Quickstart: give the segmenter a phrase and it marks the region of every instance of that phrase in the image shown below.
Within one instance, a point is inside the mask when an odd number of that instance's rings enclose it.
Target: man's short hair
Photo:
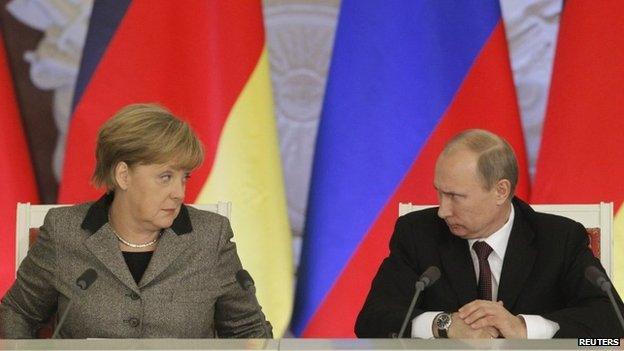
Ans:
[[[481,179],[485,189],[490,190],[499,180],[506,179],[511,183],[510,192],[510,197],[513,196],[518,180],[518,163],[512,148],[507,141],[495,134],[485,130],[479,129],[472,129],[461,132],[451,139],[446,145],[441,155],[446,155],[462,147],[474,152],[478,155],[477,166],[477,172]]]
[[[92,179],[94,185],[105,187],[108,191],[113,190],[117,185],[115,178],[115,168],[119,162],[125,162],[130,167],[135,165],[162,164],[172,162],[175,168],[192,171],[202,163],[204,156],[202,144],[192,130],[188,123],[178,118],[165,108],[156,104],[132,104],[121,109],[100,128],[97,140],[96,151],[96,166]]]

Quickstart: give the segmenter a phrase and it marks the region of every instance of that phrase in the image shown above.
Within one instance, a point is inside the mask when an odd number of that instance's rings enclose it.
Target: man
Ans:
[[[390,255],[382,262],[356,323],[355,332],[360,337],[388,337],[399,330],[414,291],[414,285],[420,274],[430,266],[438,266],[442,273],[441,278],[420,296],[406,334],[415,337],[483,338],[624,337],[606,294],[589,283],[584,277],[585,268],[594,265],[604,270],[589,249],[586,231],[582,225],[567,218],[535,212],[525,203],[513,196],[518,177],[517,159],[506,140],[484,130],[469,130],[458,135],[447,144],[436,162],[434,185],[439,197],[440,207],[410,213],[398,219],[390,244]],[[623,301],[617,296],[620,309]]]

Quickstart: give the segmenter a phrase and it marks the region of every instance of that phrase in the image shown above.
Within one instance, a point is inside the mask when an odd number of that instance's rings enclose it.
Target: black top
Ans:
[[[138,284],[144,273],[149,263],[153,253],[153,251],[143,252],[130,252],[122,251],[124,258],[129,269],[136,283]]]

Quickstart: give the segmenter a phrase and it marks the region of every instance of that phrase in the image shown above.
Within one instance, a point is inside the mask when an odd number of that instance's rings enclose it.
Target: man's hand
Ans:
[[[476,330],[483,328],[492,327],[497,329],[503,337],[507,338],[526,339],[527,335],[526,325],[522,317],[513,315],[504,307],[502,301],[497,302],[482,300],[475,300],[463,306],[458,312],[461,319],[472,328]]]
[[[470,326],[463,321],[459,316],[458,312],[452,313],[452,322],[450,327],[448,331],[448,338],[454,338],[473,339],[484,338],[489,339],[499,337],[499,332],[495,328],[491,327],[487,327],[480,329],[475,329]]]

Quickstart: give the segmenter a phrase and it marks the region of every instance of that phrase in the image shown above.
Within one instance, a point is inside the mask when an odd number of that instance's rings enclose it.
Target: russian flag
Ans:
[[[295,334],[306,337],[354,337],[353,326],[379,264],[389,252],[388,243],[398,212],[398,202],[433,204],[438,202],[432,185],[434,163],[445,142],[460,131],[470,128],[483,128],[502,136],[513,146],[519,161],[521,172],[517,194],[527,199],[528,191],[524,144],[498,0],[361,1],[345,0],[342,4],[315,153],[307,219],[292,327]]]
[[[541,145],[531,197],[534,203],[585,203],[614,202],[614,241],[613,246],[614,284],[621,294],[624,290],[624,181],[624,88],[624,2],[619,0],[587,1],[567,0],[563,9],[549,98]]]
[[[102,191],[94,189],[89,180],[94,168],[97,131],[103,123],[122,107],[130,103],[145,102],[160,103],[188,121],[204,145],[206,157],[202,166],[193,173],[186,190],[186,202],[197,203],[232,202],[232,225],[239,255],[245,268],[250,271],[256,281],[258,298],[277,336],[287,328],[292,308],[293,278],[291,242],[269,75],[269,66],[260,1],[213,1],[197,0],[180,2],[160,0],[99,0],[94,3],[77,85],[74,111],[69,130],[59,198],[60,203],[75,203],[97,199]]]

